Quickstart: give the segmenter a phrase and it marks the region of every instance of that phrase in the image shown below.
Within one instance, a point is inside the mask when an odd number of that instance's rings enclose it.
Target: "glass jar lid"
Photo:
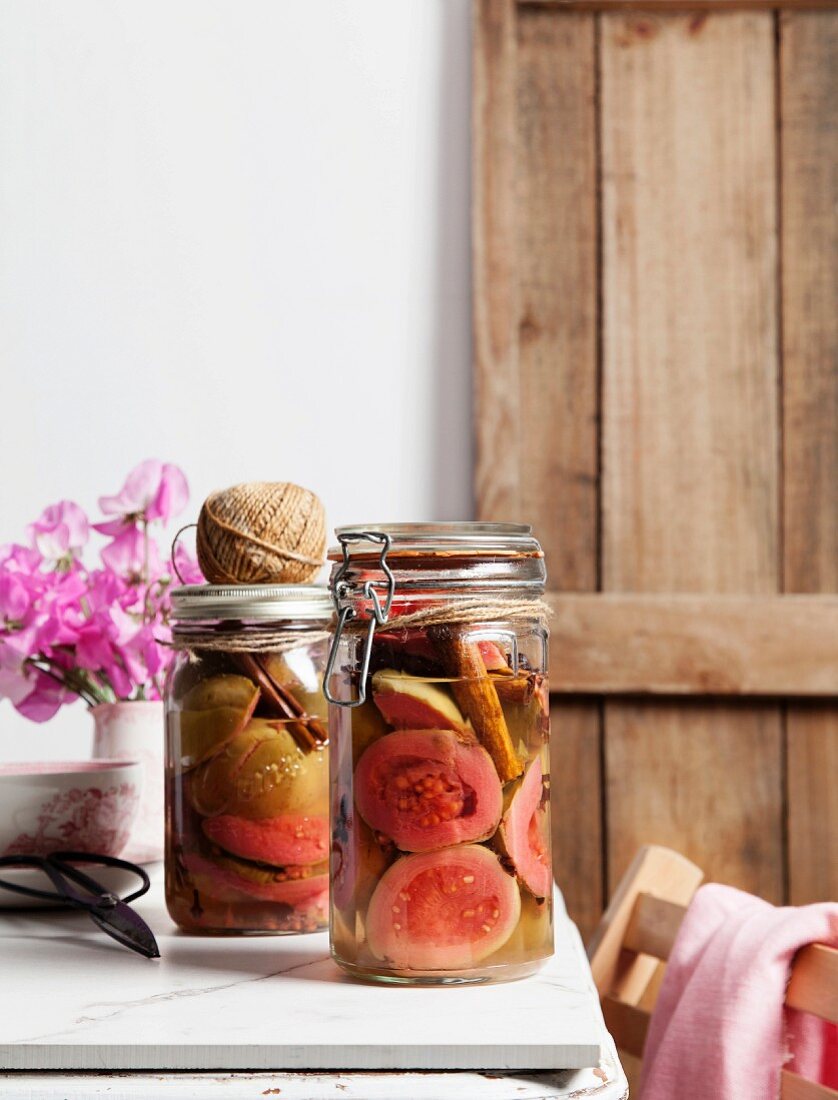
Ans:
[[[342,560],[344,546],[349,546],[350,556],[379,555],[381,548],[381,536],[385,535],[389,538],[388,557],[415,555],[524,556],[543,557],[543,552],[529,524],[482,522],[426,522],[422,523],[370,523],[339,527],[335,531],[341,546],[329,548],[329,560]]]
[[[329,591],[325,586],[309,585],[197,585],[176,588],[171,592],[173,622],[189,622],[229,620],[270,621],[331,620],[335,607]]]
[[[396,589],[402,593],[443,589],[466,596],[474,593],[475,588],[542,591],[546,580],[544,554],[529,524],[462,522],[435,522],[431,523],[391,523],[344,526],[335,530],[340,545],[329,550],[328,557],[333,564],[331,583],[337,601],[352,589],[372,582],[388,582],[391,594]]]

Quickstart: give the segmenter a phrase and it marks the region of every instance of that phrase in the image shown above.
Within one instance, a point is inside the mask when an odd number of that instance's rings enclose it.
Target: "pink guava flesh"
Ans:
[[[226,851],[245,859],[258,861],[280,867],[291,864],[295,865],[320,863],[329,857],[329,831],[328,818],[324,815],[283,814],[278,816],[254,821],[233,815],[204,819],[202,828],[206,836]]]
[[[496,770],[486,750],[476,743],[463,743],[454,733],[444,730],[395,731],[373,743],[361,756],[354,775],[355,800],[360,814],[371,828],[389,837],[402,851],[425,852],[457,844],[488,839],[497,829],[502,809],[502,791]]]
[[[195,853],[184,853],[183,860],[197,890],[206,892],[207,896],[219,901],[236,902],[253,899],[286,904],[294,908],[325,902],[328,896],[328,874],[313,875],[306,878],[293,878],[278,882],[255,882],[245,878],[230,868],[221,866]]]
[[[477,643],[483,660],[488,671],[501,671],[510,672],[509,665],[503,650],[498,644],[487,640],[482,640]]]
[[[549,860],[549,847],[546,839],[547,817],[546,808],[542,806],[543,773],[540,758],[536,757],[530,765],[501,822],[500,829],[501,843],[515,867],[516,873],[524,885],[535,897],[542,898],[548,896],[552,886],[552,872]]]
[[[402,730],[433,729],[446,729],[462,731],[465,725],[465,719],[447,689],[440,684],[393,670],[381,670],[372,677],[373,697],[376,706],[389,725]]]
[[[375,693],[374,698],[376,705],[387,723],[397,729],[462,729],[463,721],[456,722],[424,701],[401,692],[390,691]]]
[[[366,924],[369,948],[376,957],[395,969],[420,971],[469,969],[503,946],[514,930],[520,917],[521,906],[519,890],[514,878],[503,869],[496,855],[487,848],[476,845],[464,845],[440,851],[404,856],[396,861],[383,875],[370,901]]]

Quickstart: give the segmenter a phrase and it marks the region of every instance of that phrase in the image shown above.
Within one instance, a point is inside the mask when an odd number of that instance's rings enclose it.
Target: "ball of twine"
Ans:
[[[197,524],[197,556],[202,572],[210,583],[243,584],[266,583],[307,583],[314,579],[324,560],[326,545],[325,513],[321,501],[313,492],[292,483],[276,482],[255,482],[241,484],[211,494],[203,504]]]

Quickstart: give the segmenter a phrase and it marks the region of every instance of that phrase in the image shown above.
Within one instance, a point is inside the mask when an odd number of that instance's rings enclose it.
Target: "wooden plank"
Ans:
[[[838,1100],[838,1091],[831,1088],[806,1079],[788,1070],[781,1070],[780,1100]]]
[[[537,519],[537,534],[545,551],[551,584],[560,589],[593,590],[597,583],[597,508],[598,443],[597,436],[597,210],[594,16],[577,14],[557,19],[554,12],[535,10],[521,11],[518,22],[517,95],[519,346],[521,444],[518,513],[523,520]]]
[[[478,515],[485,519],[514,519],[517,514],[521,450],[517,350],[518,305],[516,259],[516,50],[516,6],[514,0],[475,0],[473,71],[473,224],[474,306],[475,479]]]
[[[652,17],[643,23],[630,16],[602,16],[602,109],[604,278],[603,577],[607,591],[776,592],[778,575],[776,229],[773,40],[771,16],[733,13],[713,16],[696,25],[688,16]]]
[[[782,833],[782,776],[780,768],[781,731],[773,705],[738,707],[728,704],[677,705],[663,703],[607,704],[605,764],[608,787],[610,880],[617,881],[641,841],[672,847],[703,867],[709,879],[739,886],[776,903],[783,902],[784,876],[780,850]]]
[[[604,906],[601,804],[600,730],[599,707],[563,700],[551,706],[551,784],[553,863],[556,880],[563,892],[568,911],[586,942],[597,927]]]
[[[838,13],[783,15],[780,29],[782,154],[782,271],[784,418],[784,525],[785,589],[796,592],[838,591],[838,307],[838,145]]]
[[[801,1011],[811,1013],[833,1023],[838,1023],[838,949],[816,943],[803,948],[795,958],[786,998],[786,1004]]]
[[[603,234],[603,588],[612,591],[772,594],[778,586],[777,239],[773,23],[771,15],[727,12],[699,18],[693,15],[601,15]],[[777,902],[783,899],[782,744],[777,708],[606,702],[605,711],[609,881],[615,883],[641,842],[665,843],[700,863],[710,877],[742,886]]]
[[[838,708],[833,706],[790,706],[787,717],[789,889],[791,903],[802,904],[838,898],[838,798],[835,793],[838,774]]]
[[[660,846],[646,845],[635,856],[613,895],[588,950],[594,982],[601,996],[613,994],[627,1003],[636,1004],[640,1002],[657,967],[657,959],[641,958],[623,950],[628,929],[631,925],[636,899],[644,892],[687,906],[703,878],[703,870],[678,853]]]
[[[636,1057],[641,1057],[651,1017],[649,1013],[632,1005],[620,1001],[609,995],[602,998],[601,1005],[606,1026],[620,1051],[624,1051]]]
[[[622,11],[671,13],[716,11],[720,12],[782,10],[799,12],[837,8],[836,0],[517,0],[523,8],[537,7],[560,12],[609,12]]]
[[[662,960],[668,960],[681,924],[687,911],[686,906],[648,893],[641,893],[637,897],[625,935],[625,947],[635,952],[649,955]]]
[[[561,693],[697,695],[838,696],[838,596],[744,596],[687,594],[583,593],[552,592],[547,596],[554,614],[551,619],[551,655],[555,671],[550,690]]]
[[[784,416],[784,579],[787,592],[835,591],[838,587],[838,309],[838,225],[834,216],[838,200],[838,14],[832,13],[783,15],[780,25],[782,156],[782,244]],[[833,778],[838,772],[838,708],[791,707],[787,713],[788,807],[790,901],[798,904],[838,897],[838,817]]]
[[[535,520],[552,584],[560,589],[593,590],[597,583],[597,351],[595,43],[594,17],[587,15],[556,19],[551,13],[534,10],[518,13],[516,60],[517,117],[516,261],[518,305],[517,331],[518,395],[520,415],[518,494],[503,516],[492,498],[478,501],[481,517]],[[553,706],[552,764],[554,867],[570,913],[585,937],[594,930],[603,907],[600,711],[598,705],[573,702]],[[508,445],[501,439],[489,464],[493,476],[506,465]]]

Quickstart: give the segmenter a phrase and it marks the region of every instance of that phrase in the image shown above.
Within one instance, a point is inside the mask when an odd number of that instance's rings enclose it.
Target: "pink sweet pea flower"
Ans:
[[[16,706],[20,703],[33,691],[34,685],[27,676],[23,660],[23,656],[10,645],[0,639],[0,698],[8,698],[12,704]]]
[[[89,538],[89,522],[83,510],[72,501],[64,500],[46,508],[35,522],[27,527],[27,534],[33,545],[44,558],[55,562],[69,554],[76,556],[82,550]]]
[[[87,670],[94,671],[106,668],[113,660],[113,650],[106,626],[101,621],[98,615],[95,620],[90,620],[77,632],[76,656],[79,667]]]
[[[182,472],[171,465],[149,460],[132,471],[119,495],[101,500],[107,519],[93,527],[111,540],[101,554],[101,566],[89,569],[80,557],[91,527],[80,507],[66,500],[47,508],[27,530],[32,545],[0,545],[0,698],[7,698],[25,716],[40,723],[51,718],[62,705],[80,696],[90,703],[113,699],[158,698],[163,676],[173,659],[168,621],[174,574],[171,561],[162,562],[156,539],[150,538],[149,523],[170,518],[186,504],[187,486]],[[189,584],[204,580],[189,552],[178,547],[174,554],[182,579]]]
[[[19,573],[27,575],[32,575],[37,573],[42,563],[42,558],[38,551],[30,547],[17,544],[6,544],[0,547],[0,566],[4,573]]]
[[[137,528],[132,518],[125,516],[120,516],[112,520],[93,524],[92,526],[94,530],[102,534],[115,537],[124,533],[128,530]]]
[[[99,499],[99,506],[106,515],[144,515],[148,522],[159,519],[165,522],[184,508],[188,500],[188,484],[184,474],[177,466],[154,459],[149,459],[139,464],[129,475],[121,491],[116,496],[104,496]],[[114,531],[104,531],[110,535]]]
[[[101,558],[107,568],[123,578],[138,576],[144,569],[147,563],[149,582],[159,576],[161,568],[159,553],[156,544],[150,541],[146,549],[142,532],[135,525],[126,525],[113,541],[101,551]]]
[[[175,547],[171,564],[174,577],[181,583],[185,585],[204,585],[206,581],[196,559],[192,555],[182,544],[178,543]]]
[[[78,696],[38,669],[32,678],[32,690],[15,705],[15,709],[25,717],[37,723],[46,722],[54,716],[61,706],[74,701]]]
[[[29,610],[31,601],[29,591],[25,583],[21,577],[13,573],[1,573],[0,578],[0,631],[12,623],[18,624],[23,622]]]

